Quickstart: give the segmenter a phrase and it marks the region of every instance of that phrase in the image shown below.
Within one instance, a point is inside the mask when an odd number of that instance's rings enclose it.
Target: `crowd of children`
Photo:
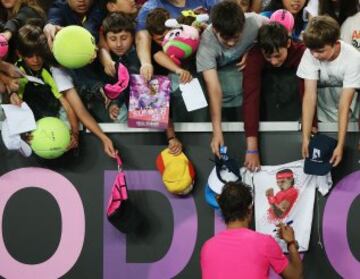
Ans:
[[[123,88],[119,98],[110,98],[105,86],[118,81],[121,67],[125,67],[129,74],[139,74],[149,81],[153,75],[166,75],[171,79],[170,118],[166,134],[171,154],[179,154],[183,146],[176,136],[172,121],[212,121],[213,135],[210,146],[213,153],[219,157],[219,147],[225,144],[221,126],[222,121],[244,121],[247,148],[244,166],[253,171],[259,169],[261,163],[258,146],[258,131],[259,121],[303,121],[303,156],[308,156],[308,145],[311,133],[316,131],[316,122],[339,122],[338,145],[333,153],[332,162],[335,166],[341,161],[348,121],[358,121],[359,111],[357,91],[360,85],[360,31],[357,23],[360,19],[358,0],[272,0],[268,1],[254,0],[150,0],[146,1],[124,0],[54,0],[46,13],[37,0],[0,0],[1,36],[9,42],[10,50],[0,63],[0,87],[3,103],[18,104],[25,100],[33,111],[36,119],[47,116],[65,117],[70,123],[72,139],[69,148],[75,148],[78,144],[78,122],[80,121],[102,141],[106,154],[115,158],[116,151],[110,139],[101,130],[97,122],[126,122],[129,99],[129,88]],[[98,48],[97,58],[90,64],[80,69],[72,70],[61,67],[51,53],[54,38],[59,30],[70,25],[80,25],[87,29],[95,38]],[[170,19],[177,19],[177,23],[196,26],[201,34],[199,46],[196,53],[178,63],[163,50],[162,42],[172,28],[166,23]],[[194,78],[199,78],[209,102],[209,108],[187,113],[180,92],[179,83],[189,83]],[[268,19],[279,9],[284,9],[283,16],[274,22]],[[209,21],[200,23],[195,21],[198,14],[209,14]],[[24,74],[40,78],[44,84],[40,85],[28,80]],[[290,30],[284,21],[290,15],[294,23]]]

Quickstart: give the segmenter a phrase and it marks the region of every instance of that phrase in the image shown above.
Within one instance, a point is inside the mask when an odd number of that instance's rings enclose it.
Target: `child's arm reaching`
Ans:
[[[104,34],[101,30],[99,33],[99,41],[98,46],[99,50],[98,53],[100,62],[104,68],[104,72],[108,75],[112,77],[116,75],[115,63],[112,59],[109,50]]]
[[[10,103],[14,105],[21,106],[22,101],[18,94],[15,92],[11,92],[9,96],[10,100]]]
[[[71,127],[71,141],[69,146],[68,149],[76,148],[78,146],[79,130],[78,124],[78,120],[74,111],[64,96],[60,96],[59,100],[67,115],[67,117]]]
[[[170,118],[169,120],[168,127],[166,130],[166,134],[168,141],[168,148],[171,154],[176,155],[180,154],[182,151],[182,143],[176,137],[174,127],[172,122]]]
[[[154,59],[158,64],[172,72],[173,72],[179,75],[180,82],[182,83],[186,83],[191,81],[193,77],[192,76],[190,72],[182,68],[175,64],[167,54],[162,51],[159,51],[154,54]]]
[[[304,159],[308,157],[309,155],[308,147],[310,139],[313,120],[316,108],[317,98],[317,80],[309,80],[305,79],[305,88],[302,107],[302,154]]]
[[[106,48],[100,48],[99,53],[99,58],[100,62],[104,68],[104,72],[109,76],[113,77],[116,75],[115,62],[113,61],[109,52]]]
[[[349,118],[349,112],[352,101],[355,91],[353,88],[344,88],[341,93],[339,104],[338,121],[338,143],[333,153],[330,163],[335,167],[341,162],[342,158],[348,124]]]

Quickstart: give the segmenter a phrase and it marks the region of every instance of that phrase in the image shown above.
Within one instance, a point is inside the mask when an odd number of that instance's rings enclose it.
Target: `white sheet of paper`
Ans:
[[[8,104],[10,105],[2,105],[5,114],[8,121],[9,130],[9,134],[12,135],[20,134],[26,132],[31,131],[36,129],[36,124],[34,116],[32,111],[29,107],[25,102],[22,102],[22,103],[21,107],[14,105]]]
[[[182,91],[182,95],[187,111],[192,111],[203,108],[208,106],[208,104],[198,79],[194,78],[191,82],[184,84],[179,84],[180,90]]]
[[[27,75],[25,75],[25,78],[29,80],[28,81],[35,83],[44,85],[45,83],[39,78],[33,76]]]

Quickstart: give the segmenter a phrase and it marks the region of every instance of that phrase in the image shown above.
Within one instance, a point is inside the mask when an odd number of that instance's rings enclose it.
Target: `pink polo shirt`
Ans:
[[[233,279],[246,278],[257,279],[268,278],[269,268],[272,267],[276,273],[282,273],[288,264],[288,260],[282,252],[279,246],[271,236],[259,233],[249,229],[243,228],[237,229],[229,229],[218,234],[206,241],[201,250],[201,267],[203,279]]]

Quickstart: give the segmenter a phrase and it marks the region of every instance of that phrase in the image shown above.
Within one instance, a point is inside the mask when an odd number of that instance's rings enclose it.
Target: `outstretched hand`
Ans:
[[[220,147],[224,145],[224,141],[222,133],[218,134],[213,134],[213,136],[210,145],[212,153],[218,157],[219,159],[220,157]]]
[[[341,146],[337,146],[334,150],[332,156],[330,160],[330,164],[331,163],[333,167],[335,167],[341,162],[343,155],[343,148]]]
[[[260,170],[260,158],[258,153],[246,153],[245,158],[244,166],[249,170],[252,172],[255,172]]]

